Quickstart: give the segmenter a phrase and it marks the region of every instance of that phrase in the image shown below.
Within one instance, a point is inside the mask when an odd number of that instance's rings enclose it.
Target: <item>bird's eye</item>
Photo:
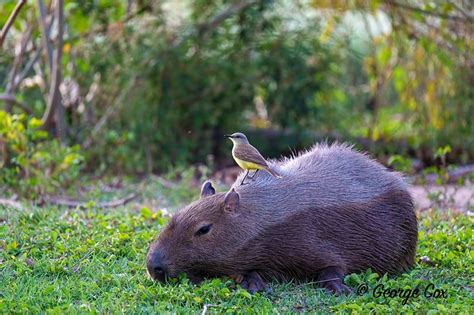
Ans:
[[[207,224],[209,225],[206,225],[202,227],[198,230],[197,231],[195,234],[196,236],[200,236],[208,233],[210,230],[212,226],[212,224]]]

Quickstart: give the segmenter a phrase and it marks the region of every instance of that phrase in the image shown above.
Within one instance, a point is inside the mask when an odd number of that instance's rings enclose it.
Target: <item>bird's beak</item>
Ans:
[[[224,137],[231,138],[232,138],[232,135],[226,135],[228,134],[224,135]]]

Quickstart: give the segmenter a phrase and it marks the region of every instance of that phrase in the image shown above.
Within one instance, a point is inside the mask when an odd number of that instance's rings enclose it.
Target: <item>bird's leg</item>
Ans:
[[[250,177],[249,175],[249,178],[253,180],[254,179],[256,175],[259,170],[260,169],[256,169],[252,176]]]
[[[240,186],[241,184],[241,186],[244,185],[244,182],[247,177],[249,173],[249,170],[247,170],[245,175],[241,182]]]

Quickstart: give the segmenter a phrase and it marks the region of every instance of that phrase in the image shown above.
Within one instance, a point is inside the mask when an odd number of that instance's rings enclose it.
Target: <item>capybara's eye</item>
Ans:
[[[200,228],[195,234],[196,236],[200,236],[208,233],[210,230],[212,226],[212,224],[207,224],[209,225],[206,225]]]

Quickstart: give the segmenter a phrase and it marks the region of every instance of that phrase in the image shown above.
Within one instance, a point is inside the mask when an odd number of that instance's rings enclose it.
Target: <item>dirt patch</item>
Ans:
[[[431,207],[447,207],[459,211],[465,212],[474,208],[474,187],[473,183],[468,185],[460,186],[455,185],[437,186],[433,185],[425,186],[413,186],[409,189],[415,201],[416,208],[422,211],[430,208]]]

